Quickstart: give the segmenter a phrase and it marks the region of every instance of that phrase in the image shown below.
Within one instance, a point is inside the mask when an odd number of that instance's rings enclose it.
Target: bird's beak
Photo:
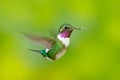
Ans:
[[[75,27],[75,28],[72,29],[74,30],[87,30],[87,28],[79,28]]]

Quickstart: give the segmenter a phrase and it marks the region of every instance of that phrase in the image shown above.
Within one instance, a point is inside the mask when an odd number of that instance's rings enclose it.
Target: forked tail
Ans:
[[[40,51],[39,50],[29,49],[30,51],[39,52],[40,54]]]
[[[48,56],[45,50],[40,50],[28,49],[31,51],[37,52],[44,56],[45,57],[47,57]]]

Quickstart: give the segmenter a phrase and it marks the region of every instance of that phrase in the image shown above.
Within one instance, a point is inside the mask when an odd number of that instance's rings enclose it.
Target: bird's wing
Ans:
[[[27,34],[23,33],[24,35],[25,36],[29,39],[37,43],[39,43],[43,45],[47,48],[50,49],[52,45],[54,45],[56,41],[54,41],[56,40],[48,37],[47,37],[35,35],[31,34]]]
[[[53,36],[51,37],[56,38],[58,33],[55,29],[54,30],[53,28],[49,30],[50,34],[50,36]]]

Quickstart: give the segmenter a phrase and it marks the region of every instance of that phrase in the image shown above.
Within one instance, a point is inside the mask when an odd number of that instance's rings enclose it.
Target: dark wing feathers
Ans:
[[[29,39],[37,43],[39,43],[43,45],[47,48],[50,49],[53,44],[54,46],[55,41],[56,42],[54,39],[47,37],[34,35],[32,34],[27,34],[23,33],[24,35],[25,36]]]

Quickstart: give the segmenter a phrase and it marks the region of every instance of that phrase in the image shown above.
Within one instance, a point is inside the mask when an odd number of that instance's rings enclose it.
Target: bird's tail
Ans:
[[[29,49],[30,51],[39,52],[40,54],[40,51],[39,50]]]
[[[31,51],[37,52],[44,56],[44,57],[48,56],[45,50],[40,50],[28,49]]]

